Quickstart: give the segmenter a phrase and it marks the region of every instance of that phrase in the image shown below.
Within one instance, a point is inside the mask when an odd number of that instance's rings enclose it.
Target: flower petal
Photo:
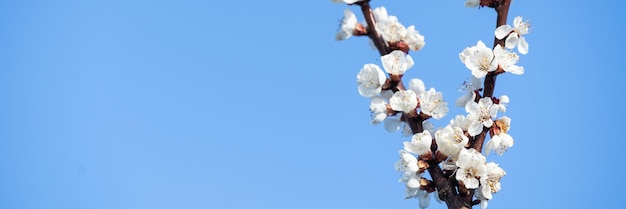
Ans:
[[[528,52],[528,44],[523,36],[520,36],[519,38],[518,47],[518,51],[522,54],[527,54]]]
[[[507,25],[502,25],[498,27],[497,27],[494,33],[497,39],[502,39],[507,35],[510,33],[513,28],[511,26]]]

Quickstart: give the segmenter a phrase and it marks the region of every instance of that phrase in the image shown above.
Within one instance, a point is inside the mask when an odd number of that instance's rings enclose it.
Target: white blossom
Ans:
[[[419,33],[420,32],[415,29],[415,26],[411,25],[406,30],[406,34],[403,40],[409,47],[412,50],[417,51],[423,48],[425,44],[424,37],[424,36]]]
[[[501,133],[499,134],[493,135],[491,139],[486,143],[485,152],[486,150],[485,154],[488,155],[489,154],[491,150],[493,150],[500,156],[505,152],[511,147],[513,146],[514,142],[513,138],[508,134],[506,133]]]
[[[519,60],[519,56],[516,53],[509,50],[505,49],[499,45],[497,45],[493,50],[495,56],[498,64],[502,67],[504,71],[514,74],[518,75],[522,75],[524,72],[524,67],[516,65]]]
[[[425,86],[424,82],[420,79],[416,78],[414,78],[409,81],[409,89],[413,91],[418,95],[423,94],[421,93],[425,92]]]
[[[446,115],[448,111],[447,102],[444,102],[442,92],[436,92],[435,88],[430,88],[429,91],[424,92],[419,95],[420,107],[421,111],[426,114],[431,116],[435,119],[441,119]]]
[[[492,149],[496,154],[501,155],[514,145],[514,141],[512,137],[507,133],[510,128],[510,124],[511,120],[507,117],[502,117],[496,121],[496,125],[498,130],[485,145],[485,154],[488,155]]]
[[[414,62],[410,55],[409,55],[405,53],[400,50],[395,50],[390,53],[381,57],[381,59],[383,67],[387,73],[391,74],[400,75],[405,73],[409,68],[413,67],[414,63]]]
[[[458,115],[454,117],[456,118],[450,120],[450,125],[454,127],[458,127],[462,129],[464,131],[468,131],[470,126],[472,123],[472,121],[464,115]]]
[[[392,109],[396,111],[401,111],[407,113],[411,112],[417,108],[418,101],[417,96],[412,90],[402,90],[395,92],[393,96],[390,98],[389,102]]]
[[[415,177],[419,178],[419,174],[417,173],[419,169],[418,165],[418,161],[416,157],[407,151],[405,150],[399,150],[400,160],[395,163],[394,167],[396,171],[400,172],[403,176],[398,180],[401,182],[407,182],[411,179]]]
[[[344,16],[341,21],[341,24],[340,29],[336,34],[336,35],[335,39],[339,41],[340,40],[344,40],[352,36],[357,25],[357,19],[355,15],[351,10],[347,9],[345,10],[344,11]]]
[[[386,8],[381,6],[382,7],[378,7],[374,8],[372,12],[374,16],[376,22],[383,22],[394,21],[391,19],[396,19],[397,21],[397,18],[393,16],[389,16],[387,11]]]
[[[468,131],[471,136],[475,136],[481,133],[483,129],[483,126],[489,128],[494,124],[492,118],[496,117],[497,112],[499,108],[498,105],[494,105],[490,97],[486,97],[480,99],[478,103],[472,102],[468,102],[466,106],[465,105],[465,110],[469,113],[467,117],[471,122],[470,126],[468,129]]]
[[[424,132],[414,134],[410,142],[404,142],[404,150],[419,155],[425,154],[429,152],[432,142],[432,137],[428,131],[422,131]]]
[[[494,33],[497,39],[502,39],[508,35],[505,41],[505,47],[511,49],[517,46],[518,50],[521,54],[528,54],[528,44],[525,39],[522,35],[529,34],[530,23],[523,21],[521,16],[517,16],[514,20],[514,26],[512,27],[509,25],[502,25],[496,28]]]
[[[479,187],[479,178],[480,178],[486,175],[485,157],[475,150],[476,149],[470,148],[472,149],[461,149],[458,159],[456,162],[458,169],[455,176],[458,181],[462,181],[468,189],[475,189]]]
[[[390,43],[401,41],[407,34],[407,29],[399,22],[397,17],[395,16],[388,15],[386,9],[383,7],[379,7],[372,12],[374,12],[374,16],[376,20],[375,26],[376,30],[380,33],[384,40]]]
[[[463,50],[459,55],[461,60],[471,72],[474,77],[479,78],[485,77],[488,72],[496,71],[498,64],[495,60],[494,54],[492,49],[487,47],[482,41],[478,41],[476,46],[468,47]]]
[[[501,185],[500,181],[502,177],[506,175],[506,172],[495,163],[494,162],[490,162],[486,164],[486,178],[484,177],[480,179],[480,192],[483,198],[487,200],[492,199],[492,194],[497,192],[501,190]]]
[[[379,66],[374,64],[365,64],[357,75],[357,81],[359,94],[364,97],[373,97],[379,94],[382,89],[382,85],[386,82],[386,77],[385,73],[381,70]]]
[[[439,152],[447,156],[451,156],[455,158],[457,157],[460,150],[464,148],[468,144],[469,138],[464,135],[463,131],[460,127],[456,127],[451,125],[447,125],[446,127],[435,132],[435,137]]]

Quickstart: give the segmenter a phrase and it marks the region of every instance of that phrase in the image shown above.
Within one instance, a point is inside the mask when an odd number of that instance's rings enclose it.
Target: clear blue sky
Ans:
[[[369,47],[365,38],[351,38],[343,42],[333,41],[345,6],[325,1],[201,1],[197,0],[141,1],[137,0],[49,1],[0,1],[0,209],[61,209],[270,208],[274,209],[311,208],[418,208],[417,200],[403,200],[404,186],[397,182],[399,175],[393,168],[405,138],[384,132],[383,127],[369,124],[368,100],[359,96],[355,81],[358,70],[366,63],[380,64],[378,54]],[[489,208],[624,208],[623,196],[626,186],[619,172],[626,158],[622,123],[626,115],[621,101],[626,87],[624,14],[622,1],[573,2],[569,1],[531,1],[515,0],[509,14],[509,25],[517,14],[529,19],[533,30],[527,37],[531,51],[519,63],[527,69],[523,76],[503,75],[498,78],[495,95],[508,95],[512,100],[505,115],[513,119],[511,133],[516,145],[503,156],[490,155],[487,161],[496,161],[509,174],[502,179],[503,190],[494,196]],[[458,52],[480,40],[491,46],[495,27],[495,12],[488,8],[472,9],[463,6],[463,0],[429,1],[374,1],[372,6],[384,6],[405,25],[414,25],[426,38],[426,47],[413,55],[416,64],[404,77],[420,77],[427,85],[441,91],[451,105],[458,96],[457,86],[471,74],[458,59]],[[440,126],[462,110],[450,105],[450,114],[434,124]],[[433,201],[430,208],[446,208]],[[358,8],[351,7],[362,21]]]

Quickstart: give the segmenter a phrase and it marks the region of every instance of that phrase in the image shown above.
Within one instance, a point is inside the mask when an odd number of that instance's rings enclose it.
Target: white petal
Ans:
[[[514,19],[514,27],[519,27],[521,24],[523,20],[524,19],[520,16],[516,16]]]
[[[492,199],[492,195],[490,186],[485,182],[487,184],[481,185],[481,192],[483,197],[487,199]]]
[[[502,25],[498,27],[497,27],[494,33],[497,39],[502,39],[507,35],[510,33],[513,28],[511,26],[507,25]]]
[[[524,67],[515,65],[510,65],[512,66],[508,66],[505,70],[507,72],[509,72],[516,75],[520,75],[524,74]]]
[[[408,181],[407,181],[406,185],[408,188],[417,189],[420,187],[419,179],[413,178],[412,178]]]
[[[505,43],[506,48],[512,49],[513,48],[518,45],[518,34],[514,32],[510,34],[506,40]]]
[[[518,51],[522,54],[527,54],[528,52],[528,44],[523,36],[520,36],[519,38],[518,47]]]
[[[475,136],[481,133],[483,129],[483,124],[477,121],[473,121],[468,129],[468,133],[471,135],[469,136]]]
[[[425,92],[425,86],[424,82],[420,79],[416,78],[409,80],[409,89],[412,90],[418,95],[423,94],[421,93]]]

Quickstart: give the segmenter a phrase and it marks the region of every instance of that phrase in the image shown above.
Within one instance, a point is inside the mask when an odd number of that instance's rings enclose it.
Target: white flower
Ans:
[[[504,71],[514,74],[518,75],[522,75],[524,72],[524,68],[521,66],[516,65],[519,60],[519,56],[516,53],[509,50],[505,49],[499,45],[497,45],[493,50],[495,56],[498,64],[502,67]]]
[[[407,113],[408,113],[416,109],[418,104],[417,95],[411,90],[402,90],[395,92],[393,96],[391,97],[389,102],[392,109],[396,111],[401,111]]]
[[[502,95],[499,99],[499,104],[498,102],[499,110],[499,111],[505,113],[503,112],[507,112],[506,111],[507,106],[510,101],[508,96],[506,95]]]
[[[357,75],[357,81],[359,94],[364,97],[373,97],[379,94],[382,90],[382,86],[386,80],[386,76],[384,72],[380,68],[380,67],[374,64],[365,64]]]
[[[399,22],[396,16],[388,15],[386,10],[383,6],[378,8],[374,9],[373,14],[374,12],[374,17],[376,21],[375,26],[376,30],[380,33],[384,40],[390,43],[401,41],[405,37],[407,33],[407,29]]]
[[[433,117],[435,119],[441,119],[446,115],[448,111],[447,102],[443,101],[442,92],[436,92],[434,88],[430,88],[430,90],[423,93],[419,95],[420,107],[422,112]]]
[[[378,96],[371,98],[370,107],[371,115],[372,119],[371,124],[376,125],[382,122],[387,116],[387,102],[382,97]]]
[[[483,126],[489,128],[494,124],[492,118],[495,117],[499,108],[498,105],[494,105],[490,97],[486,97],[480,99],[478,103],[472,102],[468,102],[466,106],[465,105],[465,110],[469,113],[468,118],[471,122],[470,126],[468,129],[468,131],[471,136],[475,136],[481,133],[483,129]]]
[[[525,39],[522,35],[529,34],[530,23],[522,21],[522,16],[517,16],[514,20],[514,27],[507,25],[502,25],[496,28],[494,33],[497,39],[502,39],[508,35],[507,39],[505,41],[505,46],[510,49],[511,49],[517,46],[518,50],[521,54],[528,54],[528,44]]]
[[[495,60],[494,54],[492,49],[487,47],[482,41],[478,41],[476,46],[468,47],[463,50],[459,55],[461,60],[472,73],[473,76],[477,78],[481,78],[487,75],[488,72],[496,71],[498,64]]]
[[[455,176],[458,181],[462,181],[468,189],[475,189],[479,187],[479,178],[486,175],[485,157],[478,152],[474,148],[470,149],[461,149],[459,154],[459,158],[456,163],[458,169]]]
[[[381,57],[382,64],[386,72],[390,74],[400,75],[405,73],[408,69],[412,67],[414,64],[413,60],[410,55],[406,54],[400,50],[395,50],[390,53]]]
[[[353,4],[359,1],[362,1],[360,0],[330,0],[334,3],[340,3]]]
[[[459,93],[465,91],[465,94],[460,97],[456,100],[455,105],[459,107],[465,107],[465,106],[469,101],[473,101],[476,97],[476,92],[474,91],[481,89],[482,87],[482,80],[473,76],[471,76],[471,78],[469,82],[468,81],[464,81],[458,89]]]
[[[470,8],[476,7],[480,5],[480,0],[465,0],[467,1],[463,4],[467,7],[471,7]]]
[[[514,142],[513,138],[508,134],[506,133],[498,133],[500,134],[493,135],[491,139],[487,142],[485,146],[486,152],[485,154],[487,155],[489,154],[491,150],[494,150],[500,156],[505,152],[511,147],[513,146]]]
[[[395,163],[394,167],[396,171],[401,172],[402,176],[399,181],[402,182],[407,182],[411,179],[415,177],[419,177],[419,174],[417,173],[419,169],[418,165],[418,161],[416,157],[410,153],[404,150],[399,150],[400,160]]]
[[[381,7],[374,8],[372,12],[374,16],[376,22],[384,22],[391,21],[387,11],[386,8],[381,6]]]
[[[492,194],[497,192],[500,191],[501,187],[500,181],[503,176],[507,173],[495,163],[494,162],[490,162],[486,164],[486,172],[487,174],[485,179],[484,177],[480,179],[481,186],[480,187],[480,192],[483,198],[489,200],[487,199],[492,199]]]
[[[458,127],[462,129],[464,131],[468,131],[469,128],[473,121],[463,115],[457,115],[455,118],[450,120],[450,125],[454,127]]]
[[[422,131],[424,132],[414,134],[411,141],[409,142],[404,142],[404,150],[419,155],[425,154],[429,152],[432,142],[432,137],[428,131]]]
[[[469,138],[464,135],[463,131],[460,127],[456,127],[451,125],[448,125],[442,129],[438,130],[435,134],[436,142],[438,146],[438,151],[443,154],[447,156],[451,156],[455,158],[457,157],[460,150],[464,148],[468,144]]]
[[[425,43],[424,38],[425,37],[418,32],[420,31],[415,30],[415,26],[411,25],[406,30],[406,35],[403,39],[404,42],[409,46],[411,50],[417,51],[424,47]]]
[[[344,11],[344,16],[341,22],[340,30],[336,33],[336,40],[344,40],[352,36],[357,25],[357,19],[354,13],[348,9],[347,9],[345,10]]]
[[[420,79],[416,78],[414,78],[409,81],[409,89],[413,91],[418,95],[423,94],[421,93],[425,92],[425,86],[424,82]]]
[[[496,126],[498,129],[489,141],[485,144],[485,154],[488,155],[492,149],[500,156],[505,152],[514,145],[514,141],[512,137],[507,133],[510,128],[511,119],[507,117],[502,117],[495,122]]]

